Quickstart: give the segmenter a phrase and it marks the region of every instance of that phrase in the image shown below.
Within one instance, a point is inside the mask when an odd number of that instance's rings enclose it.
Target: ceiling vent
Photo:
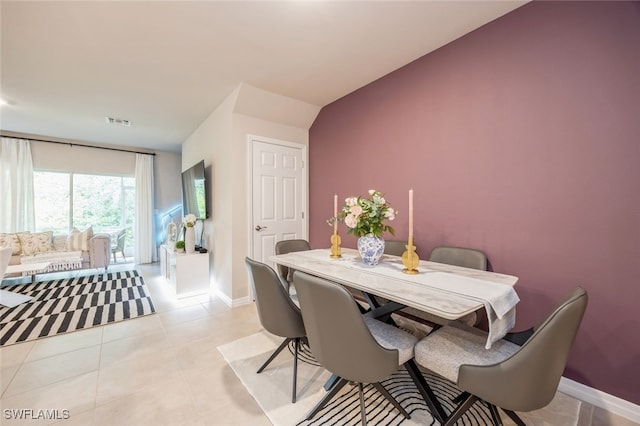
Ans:
[[[109,124],[116,124],[128,127],[132,126],[131,125],[131,121],[129,120],[118,118],[106,117],[106,122]]]

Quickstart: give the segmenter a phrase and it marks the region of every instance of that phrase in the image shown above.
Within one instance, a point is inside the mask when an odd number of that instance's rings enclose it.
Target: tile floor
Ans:
[[[170,294],[157,264],[138,266],[150,291],[158,314],[68,334],[0,348],[1,374],[0,424],[5,425],[52,424],[73,425],[270,425],[269,421],[217,350],[217,346],[254,333],[261,329],[253,304],[232,309],[216,298],[202,297],[177,300]],[[525,422],[531,425],[598,425],[627,426],[635,423],[559,393],[557,398],[548,408],[526,415]],[[53,410],[58,420],[15,420],[16,409],[31,409],[36,416],[39,410]]]

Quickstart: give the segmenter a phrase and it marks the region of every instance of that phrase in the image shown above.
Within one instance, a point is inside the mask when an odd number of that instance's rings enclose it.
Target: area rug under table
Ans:
[[[148,290],[141,275],[136,270],[47,281],[34,284],[6,286],[3,290],[32,297],[30,301],[11,308],[0,306],[0,346],[4,346],[129,319],[154,313],[155,309]]]
[[[337,425],[359,425],[361,420],[357,386],[346,385],[331,402],[310,421],[305,421],[305,416],[325,394],[323,385],[330,377],[330,373],[304,358],[298,363],[297,400],[295,404],[291,403],[291,391],[293,358],[290,352],[282,351],[262,373],[256,374],[257,370],[282,340],[266,332],[261,332],[218,347],[219,351],[274,425],[278,426]],[[365,386],[365,397],[368,425],[399,425],[406,426],[439,424],[432,416],[405,368],[401,368],[382,383],[410,415],[411,419],[406,419],[385,399],[371,386]],[[425,373],[425,377],[447,413],[451,413],[455,405],[451,400],[461,393],[453,384],[435,375]],[[457,423],[463,425],[492,425],[489,413],[485,406],[476,403]]]

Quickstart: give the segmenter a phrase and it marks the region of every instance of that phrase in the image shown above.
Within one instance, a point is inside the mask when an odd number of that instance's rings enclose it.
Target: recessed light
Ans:
[[[0,106],[5,105],[6,105],[9,103],[3,99],[0,99]]]

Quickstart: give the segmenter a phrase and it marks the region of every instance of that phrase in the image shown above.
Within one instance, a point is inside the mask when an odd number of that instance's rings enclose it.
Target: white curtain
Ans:
[[[0,232],[34,231],[35,226],[33,168],[30,144],[28,140],[2,137],[0,147]]]
[[[136,191],[135,246],[135,263],[140,264],[151,263],[154,259],[154,213],[153,156],[144,154],[136,154],[135,179]]]

